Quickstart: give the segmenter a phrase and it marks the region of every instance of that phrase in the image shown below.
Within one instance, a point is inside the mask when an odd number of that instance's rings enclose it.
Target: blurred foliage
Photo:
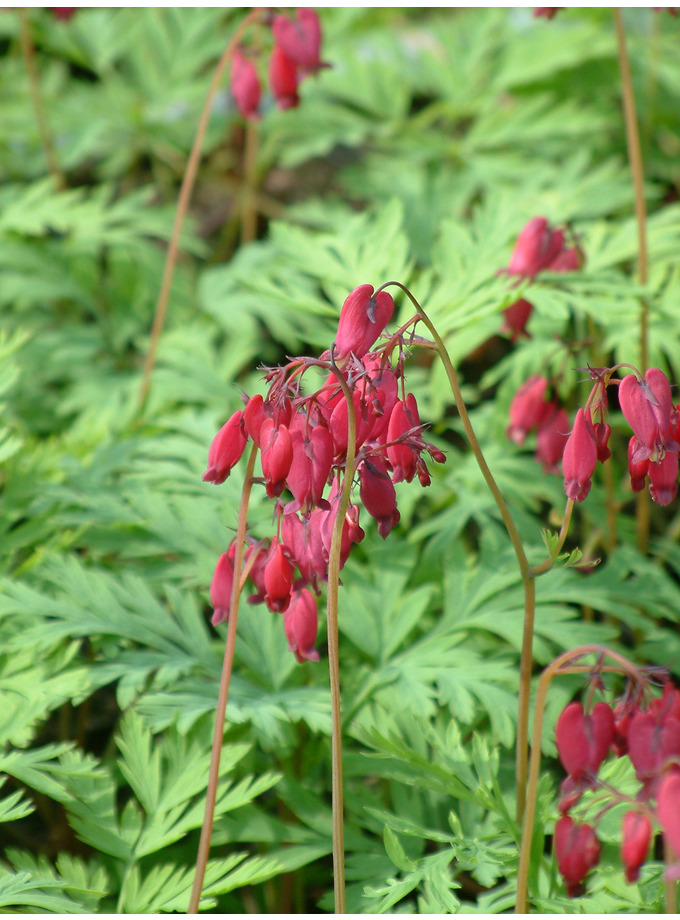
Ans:
[[[214,565],[235,527],[240,471],[216,491],[200,480],[211,438],[247,392],[264,391],[257,365],[328,348],[344,296],[360,283],[396,280],[409,284],[442,332],[461,371],[476,430],[534,561],[544,558],[541,532],[564,507],[562,483],[504,437],[511,395],[531,373],[550,371],[564,403],[573,409],[585,396],[578,367],[639,361],[639,297],[651,305],[651,360],[680,380],[680,121],[680,22],[644,9],[625,10],[645,162],[651,272],[644,291],[634,276],[637,241],[621,111],[615,36],[609,9],[568,10],[546,23],[526,9],[321,9],[325,59],[333,65],[302,85],[300,108],[279,113],[268,96],[258,132],[258,240],[236,245],[243,204],[244,132],[225,83],[214,107],[148,404],[139,415],[136,401],[177,193],[211,74],[244,11],[218,8],[96,8],[59,22],[46,8],[28,11],[49,128],[69,186],[61,191],[49,176],[20,47],[17,12],[0,10],[0,484],[0,634],[1,908],[61,913],[184,911],[188,902],[203,806],[225,628],[211,628],[207,591]],[[513,908],[519,831],[514,819],[514,744],[523,601],[519,576],[497,510],[463,441],[441,369],[416,353],[408,377],[435,440],[449,455],[425,494],[398,486],[402,523],[383,546],[373,525],[343,572],[340,618],[345,754],[348,909],[355,912],[501,912]],[[249,607],[240,618],[214,835],[202,906],[225,912],[331,910],[330,704],[327,663],[296,665],[277,616]],[[538,581],[536,664],[583,642],[601,642],[680,674],[678,512],[653,507],[651,559],[634,549],[634,504],[626,476],[624,425],[615,412],[610,499],[600,478],[577,511],[569,541],[603,560],[595,571],[556,570]],[[587,897],[567,901],[549,855],[559,769],[548,759],[538,797],[538,855],[533,882],[541,912],[639,913],[660,911],[660,865],[650,861],[635,886],[624,885],[613,831]],[[587,258],[582,272],[542,277],[525,292],[535,306],[529,338],[512,345],[500,335],[501,311],[519,295],[502,274],[519,230],[536,213],[571,227]],[[566,678],[551,689],[543,751],[554,759],[553,723],[579,684]],[[268,534],[271,510],[257,493],[250,513],[253,534]],[[607,531],[607,500],[616,505],[617,541]]]

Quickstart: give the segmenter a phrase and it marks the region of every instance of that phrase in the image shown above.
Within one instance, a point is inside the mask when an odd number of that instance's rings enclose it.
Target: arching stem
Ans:
[[[218,784],[220,759],[223,740],[225,718],[235,646],[237,621],[240,596],[246,572],[242,572],[248,506],[252,484],[254,465],[258,450],[257,445],[253,444],[248,460],[241,498],[235,543],[234,572],[240,575],[234,578],[232,590],[226,643],[217,704],[204,818],[200,839],[193,885],[187,914],[197,913],[208,859]],[[250,559],[251,566],[254,559]]]
[[[524,812],[527,776],[529,708],[531,675],[533,660],[532,652],[535,612],[535,581],[530,569],[521,538],[502,494],[490,470],[474,431],[462,395],[457,375],[447,350],[433,323],[410,291],[399,282],[392,281],[382,285],[381,290],[389,285],[397,286],[408,296],[434,340],[436,349],[445,369],[465,432],[481,472],[495,500],[516,555],[524,589],[524,615],[522,647],[521,651],[516,758],[516,779],[517,819],[521,823]]]

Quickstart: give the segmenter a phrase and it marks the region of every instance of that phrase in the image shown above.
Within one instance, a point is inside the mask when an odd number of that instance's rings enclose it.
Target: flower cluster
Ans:
[[[554,396],[548,397],[550,386],[548,379],[539,375],[534,375],[521,387],[513,399],[510,408],[510,424],[507,430],[507,437],[519,446],[523,444],[528,434],[535,428],[537,429],[537,440],[536,459],[543,464],[544,471],[548,473],[557,473],[570,430],[570,422],[567,414]]]
[[[268,66],[269,87],[278,107],[283,110],[296,107],[299,103],[298,87],[304,77],[317,73],[322,67],[329,66],[321,61],[320,54],[322,37],[319,17],[313,9],[301,8],[296,10],[294,18],[284,14],[273,16],[270,22],[274,43]],[[233,98],[240,113],[244,118],[259,119],[259,109],[262,92],[262,86],[255,58],[255,53],[242,46],[235,50],[232,61],[230,85]]]
[[[349,445],[349,395],[355,421],[354,452],[361,504],[378,523],[378,532],[385,539],[399,520],[394,483],[418,479],[424,487],[431,481],[422,453],[428,453],[436,462],[445,462],[445,454],[424,440],[415,396],[405,391],[403,331],[399,331],[384,344],[374,347],[392,316],[395,305],[390,294],[363,283],[348,296],[343,306],[333,349],[317,358],[297,358],[265,374],[269,387],[267,396],[254,395],[227,421],[211,443],[204,481],[223,483],[251,440],[260,450],[262,482],[275,504],[276,534],[269,539],[250,543],[244,556],[255,591],[249,602],[264,602],[271,611],[283,613],[285,634],[299,661],[319,659],[314,646],[317,630],[316,594],[327,577],[333,529],[340,503]],[[234,544],[218,560],[210,590],[215,624],[228,618],[234,580]],[[344,517],[339,562],[343,567],[353,544],[363,540],[359,504],[350,503]],[[329,371],[324,383],[311,394],[303,393],[302,376],[312,366]],[[391,362],[394,350],[399,353],[396,363]]]
[[[540,271],[565,272],[580,269],[583,260],[580,250],[574,246],[567,248],[564,229],[552,229],[545,217],[535,217],[528,222],[520,233],[507,268],[503,270],[507,274],[517,276],[521,279],[534,279]],[[513,343],[522,335],[528,336],[526,325],[533,311],[533,305],[522,297],[505,309],[502,331],[510,333]]]
[[[617,385],[620,408],[633,433],[628,444],[628,467],[632,490],[638,492],[643,489],[648,477],[650,495],[657,504],[664,506],[669,504],[677,495],[680,446],[680,404],[674,406],[671,396],[671,386],[665,374],[658,368],[650,368],[643,377],[636,371],[620,380],[611,378],[615,368],[588,368],[595,383],[585,407],[578,409],[571,431],[566,413],[554,397],[548,398],[550,383],[546,377],[534,374],[516,393],[510,405],[510,424],[507,430],[508,438],[521,446],[529,432],[536,428],[538,432],[536,458],[542,462],[546,472],[557,472],[557,464],[561,457],[566,495],[573,501],[584,501],[590,490],[592,477],[598,462],[605,463],[611,455],[609,444],[611,429],[606,420],[608,412],[607,387]]]
[[[562,814],[555,827],[555,849],[558,866],[570,897],[584,893],[583,882],[587,874],[599,861],[600,847],[595,828],[587,823],[575,821],[569,814],[587,789],[605,790],[610,797],[598,817],[622,801],[631,806],[624,814],[621,843],[621,857],[627,881],[635,882],[648,853],[655,826],[659,827],[676,853],[680,855],[680,691],[666,680],[662,696],[646,703],[646,689],[643,685],[627,693],[614,709],[600,701],[587,713],[580,702],[571,702],[561,714],[556,725],[556,742],[561,763],[568,775],[562,783],[559,810]],[[598,769],[610,753],[619,757],[629,757],[641,786],[634,800],[598,780]]]

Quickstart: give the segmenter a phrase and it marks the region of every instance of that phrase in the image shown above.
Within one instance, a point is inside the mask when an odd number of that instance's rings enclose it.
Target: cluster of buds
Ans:
[[[565,446],[569,436],[570,422],[567,413],[559,404],[555,396],[548,397],[550,386],[548,378],[535,374],[522,386],[513,398],[510,408],[510,424],[507,429],[507,437],[519,446],[523,445],[527,436],[532,430],[537,429],[537,437],[536,460],[541,462],[546,473],[558,473]]]
[[[595,382],[585,407],[578,409],[571,431],[566,413],[553,397],[548,399],[550,384],[546,377],[534,375],[518,390],[510,405],[510,424],[507,430],[508,439],[521,446],[529,432],[536,428],[538,432],[536,458],[542,462],[546,472],[557,472],[561,457],[566,495],[573,501],[581,502],[587,497],[597,464],[606,462],[612,454],[609,445],[611,429],[606,420],[608,411],[607,387],[618,384],[618,397],[621,410],[633,433],[628,445],[628,467],[632,490],[638,492],[643,489],[648,477],[650,495],[657,504],[664,506],[669,504],[677,495],[680,446],[680,406],[672,403],[670,381],[659,368],[650,368],[643,377],[636,371],[620,380],[611,378],[615,368],[588,368],[590,375]]]
[[[303,78],[316,73],[327,65],[320,60],[320,53],[322,36],[319,18],[314,10],[305,8],[296,9],[294,17],[282,14],[271,17],[269,23],[274,42],[268,66],[269,86],[278,107],[283,110],[296,107],[299,103],[298,88]],[[259,109],[262,92],[262,86],[256,62],[256,52],[241,45],[233,54],[230,84],[231,91],[238,110],[244,118],[259,119]]]
[[[272,612],[283,613],[285,634],[299,661],[319,659],[314,646],[317,630],[316,593],[327,578],[332,536],[347,467],[350,428],[349,396],[355,421],[353,452],[361,505],[377,522],[379,534],[385,539],[399,520],[394,483],[418,479],[423,487],[431,482],[422,454],[427,452],[437,463],[446,461],[443,452],[424,440],[415,396],[404,389],[404,326],[384,344],[374,347],[392,316],[395,304],[390,294],[365,283],[349,294],[342,308],[334,348],[317,358],[296,357],[283,367],[269,369],[265,378],[269,385],[267,396],[254,395],[225,424],[211,443],[204,480],[217,484],[225,480],[251,440],[260,450],[262,482],[275,504],[276,534],[271,539],[250,543],[244,557],[255,592],[248,601],[265,603]],[[235,576],[235,546],[219,558],[211,586],[214,624],[227,620]],[[353,544],[363,540],[359,504],[350,503],[345,514],[340,545],[340,568],[345,564]],[[312,367],[328,370],[328,378],[308,396],[301,387],[303,374]]]
[[[581,251],[576,246],[566,247],[565,229],[552,229],[544,217],[535,217],[528,222],[520,233],[511,257],[510,264],[502,272],[524,279],[533,280],[541,271],[564,272],[577,270],[581,267],[583,260]],[[525,327],[533,311],[533,305],[522,297],[505,309],[502,331],[510,333],[513,343],[522,335],[529,336]]]
[[[555,849],[558,866],[570,897],[582,894],[585,876],[598,863],[601,849],[594,826],[576,821],[569,815],[587,789],[603,790],[608,799],[598,815],[598,819],[610,808],[623,802],[630,806],[623,819],[620,855],[628,883],[636,881],[648,854],[655,827],[660,828],[677,857],[680,853],[680,692],[667,680],[661,697],[646,701],[646,686],[640,686],[628,691],[614,709],[600,701],[587,713],[580,702],[571,702],[561,714],[556,725],[556,742],[561,763],[568,775],[562,783],[559,810],[562,814],[555,827]],[[598,779],[599,768],[610,753],[630,759],[641,786],[635,799],[624,795]],[[670,876],[677,877],[677,865],[670,868]]]

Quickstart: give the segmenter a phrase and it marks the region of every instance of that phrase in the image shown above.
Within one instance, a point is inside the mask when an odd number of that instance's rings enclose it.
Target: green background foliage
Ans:
[[[226,629],[211,627],[207,585],[235,527],[242,470],[217,489],[201,481],[210,440],[246,393],[265,392],[257,366],[329,348],[342,301],[357,284],[395,279],[410,286],[440,330],[461,372],[474,426],[534,562],[545,557],[541,534],[565,505],[562,483],[504,437],[513,392],[533,373],[553,373],[561,399],[573,411],[587,395],[578,367],[639,361],[639,296],[651,304],[651,362],[680,380],[680,89],[679,24],[666,13],[630,9],[625,14],[642,137],[649,222],[650,281],[643,291],[635,277],[637,239],[621,109],[615,34],[610,10],[571,10],[546,23],[526,9],[322,9],[323,56],[332,66],[303,84],[299,109],[277,112],[269,96],[258,127],[258,240],[238,246],[243,183],[244,130],[225,83],[214,106],[147,407],[139,415],[136,400],[178,189],[214,64],[243,16],[238,9],[81,9],[66,23],[41,8],[29,12],[49,126],[69,188],[60,191],[48,173],[20,49],[18,14],[0,11],[0,543],[0,822],[0,905],[4,910],[70,913],[184,911],[187,906],[203,809],[214,714]],[[343,572],[340,617],[345,758],[348,909],[354,912],[501,912],[513,906],[520,832],[514,818],[514,750],[523,598],[519,574],[495,505],[464,442],[442,370],[416,351],[406,373],[434,442],[448,452],[429,489],[397,486],[402,522],[383,545],[372,522]],[[287,647],[279,616],[246,606],[240,618],[213,839],[201,908],[227,912],[331,910],[330,701],[322,624],[319,664],[298,665]],[[603,560],[593,572],[561,567],[539,580],[535,648],[537,670],[566,648],[597,641],[680,675],[680,561],[677,508],[653,509],[651,555],[635,550],[634,501],[627,482],[625,424],[614,411],[612,477],[618,540],[607,531],[607,497],[599,471],[587,502],[578,507],[567,546]],[[649,860],[637,885],[626,886],[619,864],[617,826],[607,825],[602,862],[583,899],[567,901],[549,852],[560,772],[553,740],[554,720],[582,685],[565,677],[550,690],[532,880],[541,912],[638,913],[661,909],[660,863]],[[530,337],[512,345],[500,335],[501,311],[519,295],[502,274],[519,231],[536,214],[571,227],[587,258],[580,273],[544,276],[524,292],[535,305]],[[271,508],[255,490],[249,528],[258,538],[271,532]]]

